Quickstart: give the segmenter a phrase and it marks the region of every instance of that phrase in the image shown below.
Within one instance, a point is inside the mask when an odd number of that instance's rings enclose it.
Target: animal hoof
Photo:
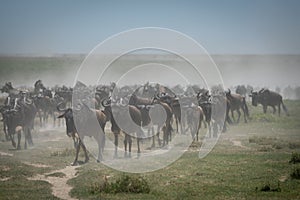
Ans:
[[[21,150],[21,147],[19,146],[18,145],[17,150]]]
[[[80,164],[78,162],[74,162],[70,165],[73,166],[78,166]]]

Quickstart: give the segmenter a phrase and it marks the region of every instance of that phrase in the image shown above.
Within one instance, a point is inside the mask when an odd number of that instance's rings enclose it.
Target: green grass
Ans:
[[[46,172],[49,170],[42,168],[38,168],[24,164],[18,160],[12,157],[0,156],[0,179],[7,179],[4,181],[0,181],[0,199],[59,199],[51,194],[51,185],[44,181],[32,181],[27,179],[28,177],[32,177],[37,174]]]

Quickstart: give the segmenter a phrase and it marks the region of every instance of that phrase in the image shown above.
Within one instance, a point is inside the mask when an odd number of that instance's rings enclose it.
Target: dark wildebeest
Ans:
[[[244,120],[246,124],[247,122],[247,117],[249,117],[249,113],[245,98],[245,97],[239,94],[232,94],[230,89],[229,88],[227,93],[226,91],[226,97],[229,102],[230,106],[231,115],[233,120],[234,120],[234,111],[237,111],[238,115],[238,118],[236,122],[239,123],[240,118],[241,114],[240,110],[241,108],[244,114]]]
[[[198,94],[197,97],[199,105],[203,110],[204,116],[205,116],[205,120],[208,126],[210,138],[211,136],[211,128],[213,129],[213,133],[214,137],[216,137],[219,130],[222,130],[222,132],[225,132],[227,128],[226,124],[226,120],[229,124],[231,121],[228,115],[228,114],[230,107],[229,103],[226,97],[222,93],[221,91],[218,95],[218,92],[213,95],[209,95],[209,94],[208,90],[207,92]]]
[[[163,145],[167,145],[169,141],[171,136],[171,132],[172,128],[171,123],[173,112],[172,108],[166,103],[162,101],[159,97],[154,95],[154,93],[150,93],[152,99],[148,98],[137,97],[136,94],[132,94],[130,99],[129,101],[129,105],[133,105],[137,107],[143,112],[145,113],[143,120],[143,122],[145,117],[147,119],[150,114],[151,122],[150,127],[152,129],[152,133],[153,137],[152,147],[155,147],[155,136],[156,134],[158,138],[159,146],[161,143],[159,137],[160,129],[161,129],[163,125],[165,125],[165,129],[163,137]],[[157,125],[157,131],[154,135],[154,126],[152,125]],[[165,122],[163,118],[162,118],[165,113],[166,117]],[[148,134],[150,132],[149,128]]]
[[[211,107],[212,109],[211,102],[211,95],[209,95],[209,91],[204,92],[206,93],[198,93],[197,95],[198,105],[202,108],[205,118],[205,128],[207,125],[209,130],[210,130],[211,114]]]
[[[52,107],[53,107],[51,102],[51,98],[49,96],[45,96],[41,93],[37,95],[34,95],[33,97],[34,103],[36,106],[38,114],[40,121],[40,127],[46,126],[45,125],[48,121],[48,117],[53,114],[53,110]]]
[[[61,103],[57,105],[57,110],[64,113],[57,117],[60,118],[65,118],[66,126],[66,132],[69,137],[72,137],[76,151],[75,159],[72,165],[77,165],[79,151],[81,146],[83,150],[85,155],[85,163],[88,162],[89,158],[86,148],[83,141],[85,136],[94,137],[97,142],[98,146],[98,155],[97,162],[103,161],[103,151],[105,143],[105,139],[104,130],[107,118],[103,111],[91,109],[84,104],[77,109],[68,108],[66,109],[61,109],[60,107]],[[80,113],[80,118],[75,120],[74,119],[74,112]],[[95,119],[95,115],[98,122],[98,124],[93,123]],[[96,128],[97,125],[101,127],[102,133],[97,126]],[[75,125],[79,125],[78,129]]]
[[[114,157],[118,157],[117,151],[118,141],[118,137],[120,133],[121,128],[125,135],[124,144],[125,151],[124,154],[125,157],[131,157],[132,138],[130,134],[132,133],[136,133],[137,143],[137,148],[138,148],[137,152],[139,157],[140,149],[140,141],[143,136],[144,138],[144,133],[141,126],[147,126],[150,121],[150,117],[147,117],[143,122],[142,116],[146,116],[146,111],[142,111],[136,107],[132,105],[127,105],[122,103],[122,101],[112,102],[111,103],[111,99],[106,99],[102,101],[102,105],[105,109],[104,108],[104,112],[108,118],[111,122],[111,129],[114,134],[115,138],[115,152]],[[127,150],[127,144],[128,146],[128,153]]]
[[[67,104],[65,105],[70,105],[72,104],[72,100],[73,90],[72,88],[69,88],[65,86],[61,86],[63,87],[57,88],[56,87],[55,92],[54,96],[56,96],[56,95],[63,98],[65,103]]]
[[[172,97],[170,94],[166,93],[162,93],[161,95],[157,94],[155,98],[158,99],[159,99],[159,101],[167,104],[171,107],[173,115],[174,115],[176,126],[176,132],[178,133],[179,128],[178,128],[180,125],[181,133],[182,134],[184,134],[184,131],[181,122],[181,109],[179,101],[179,98],[174,95]],[[171,140],[171,135],[169,139]],[[172,131],[171,129],[170,134],[171,134],[171,130]],[[171,128],[172,130],[172,127],[170,127]]]
[[[5,111],[9,109],[9,106],[5,105],[1,105],[0,110],[0,114],[1,112],[2,117],[1,121],[3,122],[3,133],[4,131],[6,141],[9,141],[10,139],[9,134],[8,136],[7,125],[7,120],[5,116]]]
[[[201,125],[202,122],[204,117],[204,113],[201,107],[197,105],[192,103],[192,104],[184,106],[183,105],[184,114],[186,117],[187,127],[185,131],[190,130],[191,135],[194,141],[195,139],[199,140],[198,136]]]
[[[288,117],[289,114],[288,111],[286,107],[283,102],[282,96],[279,94],[275,92],[271,91],[267,89],[262,89],[258,92],[255,92],[251,91],[251,94],[248,96],[252,97],[252,105],[254,106],[258,106],[256,105],[261,104],[263,107],[263,112],[266,113],[267,111],[267,106],[271,106],[273,109],[273,114],[277,113],[276,112],[276,106],[278,106],[278,115],[280,116],[281,107],[280,107],[282,104],[283,109]]]
[[[2,93],[6,93],[9,94],[9,97],[13,98],[13,99],[17,97],[18,97],[20,91],[14,88],[13,87],[11,82],[8,82],[0,89]]]
[[[31,134],[31,129],[33,128],[33,124],[36,113],[36,109],[32,101],[29,101],[16,98],[15,100],[14,98],[14,106],[7,109],[3,112],[3,117],[6,123],[7,127],[8,134],[12,142],[12,144],[15,148],[20,149],[21,134],[23,130],[23,132],[25,136],[25,145],[24,147],[26,150],[27,146],[27,141],[30,146],[34,145],[33,144]],[[16,132],[18,136],[18,142],[17,147],[15,142],[13,136]]]
[[[158,98],[154,97],[154,99],[152,101],[152,105],[149,113],[151,118],[152,128],[152,133],[154,132],[154,128],[153,125],[157,125],[157,133],[155,134],[153,134],[153,140],[152,147],[155,147],[155,135],[157,135],[159,144],[160,145],[159,133],[162,126],[163,126],[164,131],[163,132],[163,146],[166,145],[168,145],[168,143],[171,138],[171,134],[172,128],[171,123],[173,115],[173,111],[172,109],[167,103],[163,102]],[[163,116],[166,115],[165,117],[167,117],[164,120]]]

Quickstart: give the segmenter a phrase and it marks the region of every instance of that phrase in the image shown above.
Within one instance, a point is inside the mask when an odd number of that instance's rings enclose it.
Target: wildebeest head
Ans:
[[[253,106],[257,106],[258,104],[259,98],[259,96],[258,92],[255,92],[251,91],[251,94],[248,96],[252,97],[252,104]]]
[[[14,89],[12,86],[11,82],[8,82],[0,89],[2,93],[9,93],[10,90]]]
[[[70,108],[69,108],[65,110],[64,113],[57,117],[60,118],[65,118],[66,124],[66,132],[69,137],[71,137],[77,132],[76,129],[74,121],[73,112],[74,111]]]

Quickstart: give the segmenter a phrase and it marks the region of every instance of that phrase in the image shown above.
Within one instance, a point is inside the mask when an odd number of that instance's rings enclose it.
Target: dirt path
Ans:
[[[69,192],[70,192],[72,188],[71,186],[67,184],[67,181],[75,177],[76,175],[76,168],[79,166],[68,166],[64,168],[59,170],[52,171],[48,173],[42,174],[40,174],[32,178],[29,178],[29,180],[43,180],[49,182],[52,186],[52,194],[57,197],[63,199],[74,200],[74,198],[72,198],[69,196]],[[50,175],[55,173],[61,173],[65,174],[61,177],[53,176]]]
[[[241,141],[234,140],[230,140],[233,144],[235,146],[246,149],[249,149],[249,147],[245,146],[241,143]]]
[[[1,152],[0,150],[0,156],[12,156],[14,155],[9,153],[3,152]]]

